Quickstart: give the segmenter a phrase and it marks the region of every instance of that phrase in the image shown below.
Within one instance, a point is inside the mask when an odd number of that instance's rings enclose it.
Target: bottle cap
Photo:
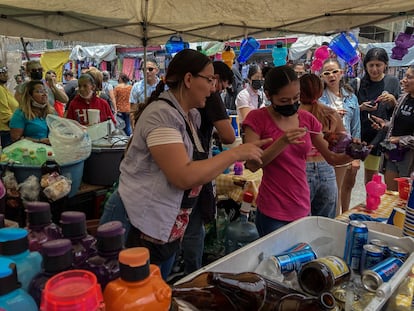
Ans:
[[[42,244],[42,250],[43,262],[44,270],[48,272],[59,272],[67,269],[71,266],[73,261],[72,250],[72,242],[68,239],[59,239],[55,240],[48,241]]]
[[[20,284],[18,281],[17,274],[16,265],[13,261],[9,259],[4,257],[0,257],[0,296],[6,295],[7,294],[15,290],[16,289],[20,288]]]
[[[38,201],[34,202],[24,202],[24,206],[25,206],[28,219],[28,223],[29,227],[39,226],[46,225],[51,223],[51,217],[50,204],[46,202],[43,202]]]
[[[27,230],[21,228],[8,227],[0,229],[0,255],[8,256],[13,255],[19,254],[29,249],[29,244],[27,236],[28,234]]]
[[[96,238],[97,236],[97,247],[100,252],[109,252],[118,251],[123,248],[123,239],[125,231],[121,222],[119,221],[113,221],[100,225],[97,229]]]
[[[254,198],[254,197],[253,193],[246,191],[245,193],[244,191],[243,197],[243,201],[248,203],[252,203]]]
[[[150,272],[149,253],[148,249],[143,247],[136,247],[123,250],[119,253],[120,273],[121,279],[131,282],[138,281],[142,280],[148,277]]]
[[[94,310],[98,310],[104,305],[103,301],[103,297],[100,285],[97,282],[96,276],[91,272],[84,270],[68,270],[60,273],[54,276],[47,281],[43,292],[40,309],[44,311],[53,311],[58,310],[73,311]]]
[[[82,237],[87,235],[86,228],[86,217],[83,212],[73,211],[66,211],[61,214],[61,218],[60,223],[61,223],[62,233],[65,238],[77,238]]]

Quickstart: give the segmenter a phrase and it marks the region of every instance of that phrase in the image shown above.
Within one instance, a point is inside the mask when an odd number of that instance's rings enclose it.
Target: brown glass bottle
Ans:
[[[333,287],[345,281],[348,281],[351,275],[349,267],[342,258],[334,256],[327,256],[325,257],[319,258],[304,264],[301,268],[298,274],[298,281],[302,289],[307,293],[314,295],[318,295],[324,292],[332,290]]]
[[[249,272],[237,274],[210,272],[206,272],[199,275],[190,281],[173,287],[173,297],[189,303],[200,311],[215,310],[223,310],[230,311],[234,310],[243,311],[259,310],[266,311],[278,310],[283,311],[297,311],[302,310],[317,311],[332,310],[335,306],[335,300],[331,293],[327,292],[321,294],[318,298],[305,296],[301,293],[293,289],[287,287],[281,283],[268,280],[255,273]]]

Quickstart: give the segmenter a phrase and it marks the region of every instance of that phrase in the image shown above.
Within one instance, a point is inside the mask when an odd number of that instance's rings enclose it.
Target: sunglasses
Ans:
[[[328,75],[340,73],[341,70],[339,69],[334,69],[336,70],[329,71],[325,71],[320,74],[324,76],[330,76]]]
[[[156,68],[150,67],[146,68],[146,70],[148,70],[150,72],[154,71]]]
[[[31,69],[31,72],[34,72],[32,73],[37,72],[43,72],[43,68],[35,68]]]

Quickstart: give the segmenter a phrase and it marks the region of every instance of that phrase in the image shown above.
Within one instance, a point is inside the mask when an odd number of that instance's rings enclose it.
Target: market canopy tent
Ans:
[[[171,35],[181,34],[185,40],[190,42],[209,41],[225,41],[242,38],[246,36],[261,37],[274,37],[282,34],[297,33],[319,34],[325,35],[366,25],[371,25],[403,18],[414,15],[414,2],[405,0],[354,0],[320,0],[306,1],[284,0],[264,0],[260,1],[246,0],[227,1],[195,0],[103,0],[92,2],[76,0],[66,1],[0,0],[0,34],[28,38],[56,39],[67,41],[77,41],[125,44],[144,46],[164,44]]]

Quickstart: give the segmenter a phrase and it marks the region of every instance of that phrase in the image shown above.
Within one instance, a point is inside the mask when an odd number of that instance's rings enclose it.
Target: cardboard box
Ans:
[[[299,242],[305,242],[310,244],[319,257],[330,255],[343,257],[344,253],[347,223],[323,217],[307,217],[290,224],[262,238],[257,240],[234,252],[208,265],[180,280],[175,284],[180,284],[193,278],[202,272],[209,271],[235,273],[254,271],[262,259],[281,252]],[[371,311],[378,310],[382,307],[408,273],[414,263],[414,254],[411,254],[414,250],[414,239],[407,237],[397,237],[386,233],[369,230],[368,241],[375,238],[385,240],[391,245],[402,247],[408,251],[411,255],[390,281],[384,284],[379,289],[376,296],[365,310]]]

